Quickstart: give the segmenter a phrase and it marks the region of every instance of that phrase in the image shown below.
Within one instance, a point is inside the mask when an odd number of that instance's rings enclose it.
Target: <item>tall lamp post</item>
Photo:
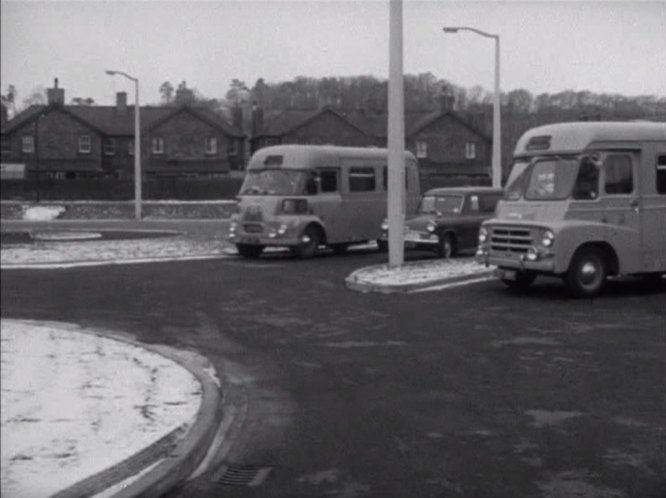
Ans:
[[[498,34],[493,34],[482,31],[472,27],[443,27],[444,33],[456,33],[460,31],[470,31],[487,38],[495,39],[495,67],[494,90],[493,121],[493,138],[492,161],[492,183],[493,187],[500,188],[502,183],[501,153],[501,119],[500,115],[501,111],[500,74],[500,38]]]
[[[142,216],[142,185],[141,162],[141,147],[140,124],[139,82],[138,78],[131,76],[125,72],[112,70],[106,70],[106,74],[113,76],[116,75],[121,75],[135,83],[135,90],[134,135],[134,173],[135,195],[135,216],[137,220],[141,220]]]

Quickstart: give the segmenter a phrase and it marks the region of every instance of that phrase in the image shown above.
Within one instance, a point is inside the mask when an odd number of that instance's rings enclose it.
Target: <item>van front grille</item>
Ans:
[[[521,254],[526,253],[529,248],[533,245],[532,235],[530,229],[526,228],[504,227],[494,227],[491,231],[490,244],[491,248],[491,252],[506,254],[514,253]]]
[[[262,225],[258,224],[244,224],[243,227],[245,232],[250,233],[260,233],[264,230],[263,229]]]

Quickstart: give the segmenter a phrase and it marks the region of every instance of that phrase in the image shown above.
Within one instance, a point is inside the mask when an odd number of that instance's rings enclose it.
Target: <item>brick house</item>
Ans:
[[[43,177],[56,179],[83,178],[117,178],[132,177],[134,169],[134,106],[128,106],[126,93],[118,92],[116,106],[79,106],[65,105],[64,89],[58,87],[57,78],[54,87],[47,90],[47,105],[32,106],[1,125],[1,163],[25,163],[28,178]],[[188,176],[209,177],[225,174],[242,160],[244,135],[212,111],[186,103],[175,107],[142,107],[140,112],[142,140],[142,169],[146,177],[165,176]]]
[[[453,111],[453,97],[445,93],[440,99],[440,108],[434,111],[405,112],[405,145],[418,159],[419,169],[422,176],[453,176],[490,177],[491,168],[491,138]],[[349,111],[341,110],[328,106],[315,110],[302,110],[290,109],[264,117],[262,109],[253,109],[251,153],[265,146],[289,143],[387,147],[388,116],[385,110],[376,106]]]
[[[252,136],[250,140],[250,147],[252,153],[259,149],[270,145],[287,144],[327,144],[362,147],[375,145],[375,138],[360,127],[349,120],[338,110],[330,106],[325,106],[319,109],[289,109],[264,117],[262,109],[256,108],[252,110]]]
[[[489,177],[491,173],[491,138],[453,110],[453,96],[444,93],[440,98],[439,107],[436,111],[405,111],[405,145],[417,158],[421,176],[454,176]],[[347,118],[375,137],[375,146],[386,147],[388,142],[387,133],[388,116],[386,112],[373,113],[366,110],[347,113]]]

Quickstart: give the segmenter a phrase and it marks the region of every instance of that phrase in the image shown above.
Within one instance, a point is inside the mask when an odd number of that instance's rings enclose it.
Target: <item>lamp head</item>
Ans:
[[[116,73],[116,71],[111,70],[107,70],[105,71],[107,75],[115,75]]]
[[[443,30],[446,33],[457,33],[459,30],[459,28],[451,27],[444,27]]]

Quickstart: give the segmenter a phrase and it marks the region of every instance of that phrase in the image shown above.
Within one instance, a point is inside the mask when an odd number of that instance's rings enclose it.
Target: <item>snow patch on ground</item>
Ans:
[[[1,373],[0,460],[1,470],[0,491],[3,496],[28,498],[51,495],[89,476],[116,464],[155,442],[173,430],[193,424],[201,402],[202,388],[195,376],[172,360],[131,344],[84,332],[66,324],[0,320]]]
[[[489,270],[471,258],[427,260],[407,263],[399,267],[391,267],[387,264],[369,267],[356,271],[353,275],[353,282],[362,284],[391,286],[396,285],[419,284],[447,278],[459,277],[484,273]]]
[[[49,221],[58,218],[67,209],[63,206],[35,206],[26,208],[23,214],[23,219],[31,221]]]

